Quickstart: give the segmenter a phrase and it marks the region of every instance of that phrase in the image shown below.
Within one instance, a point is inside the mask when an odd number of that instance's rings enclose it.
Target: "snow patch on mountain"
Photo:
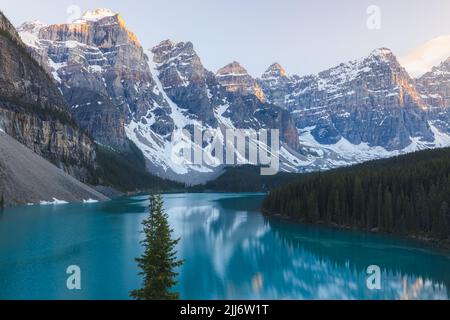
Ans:
[[[182,176],[184,176],[193,171],[200,173],[211,173],[214,171],[211,166],[195,164],[185,158],[181,152],[184,149],[193,149],[193,153],[199,147],[192,143],[192,138],[181,130],[191,125],[200,127],[200,129],[204,129],[200,122],[190,117],[170,99],[164,90],[163,86],[159,79],[159,72],[157,66],[153,60],[153,52],[147,51],[149,67],[156,84],[155,91],[163,97],[165,102],[169,105],[171,111],[170,116],[174,123],[175,127],[174,133],[171,137],[163,136],[155,132],[151,128],[151,124],[147,121],[137,121],[134,119],[124,127],[128,138],[135,143],[152,165],[162,168],[166,173],[170,172],[180,176],[179,179],[183,180]],[[211,143],[205,147],[205,150],[211,149]],[[156,109],[162,107],[158,105],[153,105]],[[152,115],[148,113],[148,118],[152,119]],[[211,158],[210,161],[215,164]]]
[[[39,48],[40,44],[38,36],[40,30],[46,26],[46,25],[37,20],[27,23],[25,23],[18,27],[17,29],[23,42],[28,46],[36,48]]]
[[[430,126],[433,133],[435,137],[434,146],[438,148],[446,147],[450,146],[450,135],[442,132],[435,126],[434,122],[430,122]]]
[[[163,97],[170,107],[170,116],[174,123],[176,129],[182,129],[194,126],[204,135],[208,134],[212,138],[203,142],[202,146],[197,145],[192,141],[194,137],[179,130],[175,131],[175,136],[169,137],[160,135],[151,129],[151,119],[140,121],[134,119],[125,126],[127,137],[135,143],[152,165],[163,169],[164,173],[173,173],[177,175],[176,179],[189,181],[189,175],[193,173],[198,174],[212,174],[221,169],[226,156],[226,150],[224,150],[223,159],[221,160],[213,156],[216,145],[223,147],[226,143],[225,133],[227,129],[238,129],[229,116],[229,103],[225,97],[221,104],[214,108],[214,114],[219,125],[218,127],[212,127],[204,124],[190,116],[187,112],[172,101],[166,92],[160,80],[159,67],[168,65],[166,61],[160,65],[154,62],[153,52],[147,51],[149,67],[156,84],[155,90]],[[301,165],[307,163],[304,159],[300,159],[285,147],[281,146],[280,153],[281,171],[298,171]],[[246,154],[234,146],[230,146],[235,154],[236,164],[258,164],[257,159],[249,159]],[[248,139],[247,144],[255,147],[259,147],[268,153],[269,147],[256,140]],[[193,152],[190,160],[186,160],[179,151],[189,149]],[[196,151],[202,155],[201,164],[195,163],[193,155]],[[154,105],[155,110],[162,106]],[[180,60],[171,58],[172,62]]]
[[[95,22],[96,22],[107,17],[111,17],[116,15],[118,14],[109,9],[99,8],[94,10],[85,12],[80,19],[74,21],[74,23],[84,23],[88,21]]]
[[[424,141],[417,137],[411,137],[411,144],[405,148],[399,150],[389,151],[382,147],[378,146],[370,146],[366,143],[362,143],[358,145],[353,144],[346,139],[342,137],[337,143],[328,145],[319,143],[312,134],[315,126],[305,128],[300,131],[300,142],[309,152],[313,156],[309,156],[309,163],[302,163],[306,171],[313,170],[321,159],[324,162],[320,166],[319,170],[336,168],[378,159],[393,157],[422,150],[446,147],[450,147],[450,135],[440,131],[430,122],[429,124],[435,138],[433,142]]]
[[[188,124],[197,124],[197,121],[190,118],[186,115],[184,113],[168,96],[164,90],[163,86],[159,78],[159,74],[158,67],[155,63],[153,57],[153,53],[151,50],[147,50],[146,53],[148,58],[148,62],[149,66],[152,76],[156,83],[156,87],[159,92],[164,98],[164,99],[169,105],[171,109],[172,114],[172,118],[177,129],[181,129],[185,128]]]

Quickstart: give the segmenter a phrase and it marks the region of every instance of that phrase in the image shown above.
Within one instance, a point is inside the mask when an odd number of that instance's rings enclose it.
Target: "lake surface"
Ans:
[[[182,237],[178,247],[179,258],[186,260],[180,270],[179,283],[176,288],[183,299],[439,299],[449,299],[450,271],[450,255],[410,241],[389,237],[294,224],[274,218],[264,218],[258,208],[263,198],[262,194],[171,194],[164,196],[165,206],[176,237]],[[101,203],[22,207],[5,210],[0,217],[0,299],[127,299],[130,290],[138,288],[141,282],[134,258],[141,254],[141,222],[147,215],[148,200],[144,195]],[[74,264],[81,268],[81,291],[71,291],[66,288],[66,268]],[[366,283],[367,277],[366,270],[369,265],[378,265],[381,269],[381,290],[368,290]]]

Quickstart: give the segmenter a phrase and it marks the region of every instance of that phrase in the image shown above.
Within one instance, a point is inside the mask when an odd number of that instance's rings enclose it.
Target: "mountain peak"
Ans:
[[[219,83],[226,88],[229,92],[236,92],[240,94],[252,94],[256,96],[259,100],[264,102],[266,99],[264,94],[261,88],[254,78],[252,78],[244,67],[242,67],[238,62],[234,61],[224,67],[218,70],[216,74]]]
[[[389,55],[393,54],[392,50],[388,48],[384,47],[379,47],[381,48],[378,48],[372,51],[372,54],[375,55]]]
[[[384,59],[392,60],[393,56],[396,59],[394,54],[391,49],[383,47],[375,49],[371,52],[370,57],[378,57]]]
[[[182,63],[186,66],[193,63],[199,66],[201,65],[200,59],[197,55],[191,42],[176,42],[169,39],[162,41],[151,49],[150,48],[150,52],[153,53],[153,59],[157,64],[172,63],[174,67],[177,63]],[[203,68],[203,66],[200,67]]]
[[[173,40],[169,39],[165,39],[167,40],[164,40],[159,43],[155,46],[153,47],[156,48],[171,48],[175,46],[176,44]]]
[[[141,45],[134,33],[128,30],[125,22],[121,15],[109,9],[99,8],[94,10],[88,11],[83,14],[80,19],[78,19],[69,24],[75,25],[75,29],[80,25],[90,24],[100,28],[114,28],[118,26],[121,29],[126,33],[128,40],[136,45],[136,46],[141,47]],[[107,23],[100,23],[102,20],[109,18]],[[108,37],[113,35],[108,33]]]
[[[35,21],[25,22],[21,24],[21,25],[17,27],[17,31],[20,32],[28,32],[32,34],[36,34],[41,29],[47,25],[37,20],[33,20]]]
[[[248,71],[243,67],[237,61],[233,61],[217,71],[217,73],[216,73],[218,77],[229,76],[249,76]]]
[[[118,14],[109,9],[101,8],[97,8],[97,9],[85,12],[81,18],[80,20],[83,21],[90,21],[95,22],[107,17],[117,16],[116,15]]]
[[[286,78],[287,76],[287,74],[284,68],[278,63],[273,63],[264,73],[262,76],[263,79],[278,78]]]

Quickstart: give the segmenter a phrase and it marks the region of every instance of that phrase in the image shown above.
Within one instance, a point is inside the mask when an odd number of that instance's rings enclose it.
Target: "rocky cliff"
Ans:
[[[267,98],[267,100],[274,104],[287,109],[287,103],[286,98],[291,92],[294,79],[289,76],[284,68],[278,63],[274,63],[266,70],[258,81],[261,88]]]
[[[124,128],[129,118],[145,116],[155,104],[165,105],[162,97],[154,91],[155,85],[149,70],[147,58],[135,35],[127,29],[122,17],[109,10],[99,9],[87,13],[80,19],[69,24],[61,24],[46,26],[28,23],[19,27],[19,31],[35,55],[40,56],[37,61],[43,61],[51,71],[70,107],[78,123],[90,133],[99,143],[110,146],[120,151],[129,149],[128,141]]]
[[[310,128],[313,136],[318,142],[327,145],[335,144],[344,138],[352,144],[357,145],[364,143],[371,147],[381,147],[389,151],[400,150],[409,146],[415,138],[425,142],[432,142],[434,137],[427,118],[427,106],[415,86],[414,82],[407,73],[400,65],[394,55],[390,50],[382,48],[373,51],[368,57],[344,63],[315,75],[300,77],[294,77],[290,80],[285,77],[275,76],[276,81],[264,81],[267,75],[260,80],[270,88],[270,97],[274,97],[274,92],[279,95],[272,98],[274,103],[278,103],[289,109],[295,116],[297,127],[301,129]]]
[[[439,65],[433,68],[418,79],[417,80],[417,85],[420,92],[429,109],[428,112],[430,119],[437,128],[443,132],[450,133],[450,58],[448,58]]]
[[[176,154],[176,145],[181,141],[186,144],[187,136],[171,137],[177,129],[187,129],[192,133],[194,126],[213,131],[223,146],[225,129],[280,129],[282,146],[280,153],[283,171],[306,171],[326,169],[427,148],[450,145],[450,137],[444,131],[450,122],[443,114],[444,99],[436,95],[446,96],[445,82],[425,91],[421,87],[433,87],[431,79],[426,85],[412,79],[401,66],[392,52],[384,48],[375,50],[366,57],[344,63],[314,75],[305,76],[289,75],[280,64],[274,62],[259,79],[253,79],[239,62],[234,62],[214,73],[205,68],[192,43],[166,40],[148,50],[143,50],[135,35],[127,29],[121,16],[109,10],[100,9],[89,12],[73,23],[47,26],[37,22],[23,24],[18,30],[36,59],[53,76],[70,105],[70,109],[79,124],[89,132],[99,143],[119,151],[130,149],[130,140],[141,150],[147,162],[147,169],[161,176],[188,182],[200,182],[215,176],[222,168],[221,164],[196,165],[180,159]],[[211,152],[214,141],[209,140],[196,147]],[[430,99],[441,101],[430,103]],[[433,109],[436,104],[442,107]]]
[[[242,66],[235,62],[220,70],[215,75],[204,67],[192,44],[188,42],[175,43],[167,39],[152,49],[153,57],[158,73],[158,77],[171,100],[208,126],[215,127],[221,122],[221,116],[225,116],[230,120],[233,127],[241,129],[280,129],[284,141],[293,148],[298,148],[298,140],[293,122],[289,114],[276,106],[265,103],[265,98],[256,80],[252,78]]]
[[[201,125],[203,130],[208,129],[214,130],[222,139],[226,128],[250,129],[281,129],[282,141],[295,150],[299,144],[294,123],[289,113],[276,106],[267,104],[255,91],[228,90],[221,83],[215,74],[205,69],[191,42],[164,41],[145,53],[132,31],[127,29],[120,15],[104,8],[85,13],[79,20],[72,23],[47,26],[37,22],[24,24],[18,29],[38,62],[43,64],[58,84],[78,123],[90,133],[99,143],[119,151],[127,151],[131,140],[140,149],[147,160],[148,170],[162,176],[184,181],[193,178],[188,174],[193,171],[199,176],[212,177],[220,171],[220,166],[198,166],[185,163],[179,164],[174,161],[172,151],[177,141],[171,138],[175,129],[187,129],[192,131],[193,126]],[[255,80],[247,75],[253,87],[259,87]],[[211,146],[211,142],[201,146],[204,150]],[[204,178],[198,177],[196,181]]]
[[[236,93],[242,95],[253,95],[257,97],[261,102],[265,102],[266,99],[263,91],[255,79],[250,76],[245,68],[241,66],[238,62],[234,61],[233,62],[225,66],[217,71],[216,77],[221,86],[225,87],[227,91]]]
[[[5,206],[15,205],[38,204],[42,202],[55,202],[55,199],[66,202],[80,202],[90,200],[107,200],[108,198],[69,175],[29,149],[5,133],[0,130],[0,196],[3,200]]]
[[[49,160],[72,175],[83,181],[93,180],[90,171],[95,165],[95,148],[91,139],[81,130],[71,116],[63,97],[52,79],[30,55],[21,40],[17,32],[4,15],[0,11],[0,129],[28,147],[38,154]]]

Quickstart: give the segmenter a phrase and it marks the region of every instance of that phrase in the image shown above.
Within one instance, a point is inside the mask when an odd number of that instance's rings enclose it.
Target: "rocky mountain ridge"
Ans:
[[[69,175],[0,130],[0,197],[2,198],[4,206],[36,204],[56,204],[70,202],[91,202],[107,200],[107,197]]]
[[[36,58],[55,78],[76,119],[99,143],[118,150],[126,150],[129,143],[134,143],[143,153],[147,161],[148,170],[161,176],[193,183],[213,178],[221,171],[222,165],[195,165],[178,159],[174,152],[177,142],[171,135],[177,129],[187,129],[192,132],[194,126],[201,125],[203,130],[213,130],[223,145],[225,129],[280,129],[282,140],[281,156],[282,170],[298,172],[327,169],[423,149],[449,145],[450,139],[445,130],[450,126],[448,121],[432,115],[433,104],[419,81],[411,78],[391,51],[385,48],[377,49],[364,58],[347,62],[315,75],[305,76],[289,75],[280,64],[273,63],[259,79],[253,79],[238,62],[234,62],[214,73],[205,68],[190,42],[163,41],[149,50],[144,51],[133,33],[128,30],[120,16],[108,10],[96,10],[69,24],[46,26],[36,23],[23,24],[18,30]],[[214,141],[205,141],[201,147],[211,152]]]
[[[450,133],[450,108],[450,57],[449,57],[439,65],[432,68],[433,69],[416,80],[417,86],[421,94],[423,99],[429,107],[428,115],[434,126],[436,126],[441,132]]]
[[[91,173],[95,165],[95,146],[90,138],[78,125],[71,116],[66,103],[53,80],[29,54],[18,33],[5,16],[0,11],[0,129],[35,152],[82,181],[90,181],[94,178]]]
[[[223,139],[226,128],[259,129],[280,129],[282,138],[287,147],[294,150],[299,146],[295,127],[289,113],[275,106],[267,104],[249,92],[231,92],[221,85],[216,75],[204,68],[191,43],[164,41],[148,51],[144,51],[135,37],[126,27],[120,16],[112,13],[104,14],[98,10],[87,13],[80,19],[72,23],[47,26],[35,23],[27,23],[18,28],[34,56],[41,56],[36,59],[43,63],[59,84],[60,88],[71,107],[71,111],[79,123],[100,143],[118,150],[126,149],[130,140],[139,147],[148,161],[148,169],[162,176],[180,180],[187,179],[192,180],[191,171],[200,176],[212,177],[221,171],[221,165],[198,166],[187,163],[178,164],[172,159],[175,142],[172,135],[175,129],[192,129],[194,125],[201,125],[203,129],[215,130],[219,139]],[[202,145],[203,149],[211,148],[211,142]],[[255,80],[251,80],[254,85],[258,86]]]
[[[299,129],[312,128],[311,133],[318,142],[325,145],[334,145],[343,138],[355,146],[364,143],[371,147],[381,147],[389,151],[404,149],[410,145],[415,138],[425,142],[433,142],[433,135],[426,116],[427,107],[416,88],[414,82],[400,65],[390,49],[381,48],[374,51],[368,57],[358,60],[350,61],[315,75],[301,77],[295,76],[289,80],[285,77],[279,77],[280,81],[271,87],[272,92],[281,93],[282,104],[295,115],[296,124]],[[263,77],[259,82],[268,83]],[[279,103],[279,98],[273,103]]]
[[[237,62],[233,60],[233,62],[225,66],[217,71],[216,76],[218,81],[226,90],[231,92],[235,92],[241,95],[255,95],[261,102],[265,102],[266,98],[264,92],[255,79],[252,78],[248,73],[248,71]]]

